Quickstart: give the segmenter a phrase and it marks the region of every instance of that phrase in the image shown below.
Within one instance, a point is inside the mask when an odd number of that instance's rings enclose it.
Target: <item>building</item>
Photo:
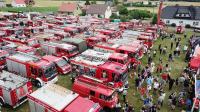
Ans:
[[[60,12],[58,13],[62,13],[70,15],[75,15],[76,16],[81,14],[82,12],[82,11],[80,7],[77,3],[62,3],[61,6],[60,6],[58,11]]]
[[[6,6],[4,0],[0,0],[0,8],[1,8]]]
[[[86,14],[90,16],[93,16],[105,18],[110,18],[111,14],[112,16],[112,11],[110,6],[103,4],[93,4],[89,6],[88,7],[86,10]]]
[[[167,25],[178,26],[180,25],[188,27],[200,27],[200,6],[181,6],[175,5],[177,6],[168,6],[162,9],[161,18],[163,22]]]
[[[26,7],[25,0],[13,0],[11,4],[13,8],[14,7]]]

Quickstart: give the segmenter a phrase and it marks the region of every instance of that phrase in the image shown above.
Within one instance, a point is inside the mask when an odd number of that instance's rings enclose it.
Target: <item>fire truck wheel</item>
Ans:
[[[3,99],[1,97],[0,99],[0,106],[3,106],[5,104]]]
[[[37,80],[36,83],[36,87],[40,88],[42,86],[40,82],[40,81]]]

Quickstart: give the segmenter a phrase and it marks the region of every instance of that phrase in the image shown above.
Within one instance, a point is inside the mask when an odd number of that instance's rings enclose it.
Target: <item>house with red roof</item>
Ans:
[[[25,0],[13,0],[11,4],[13,8],[14,7],[26,7]]]
[[[71,15],[75,15],[76,16],[81,14],[82,12],[81,8],[80,8],[79,4],[75,3],[65,3],[63,2],[59,8],[58,12],[61,13]]]

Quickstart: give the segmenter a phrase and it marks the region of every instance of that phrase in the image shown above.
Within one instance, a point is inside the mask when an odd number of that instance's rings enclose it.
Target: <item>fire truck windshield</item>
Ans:
[[[55,63],[60,67],[62,67],[66,65],[67,63],[67,61],[63,59],[61,59]]]
[[[79,50],[75,47],[71,49],[69,49],[69,54],[72,54],[78,51]]]
[[[113,100],[113,99],[117,93],[115,91],[111,94],[113,95],[108,96],[101,94],[100,93],[100,98],[104,100],[109,101]]]
[[[132,53],[128,53],[128,56],[131,58],[135,58],[135,53],[131,52]]]
[[[46,78],[50,78],[51,77],[56,73],[56,69],[55,64],[53,64],[51,65],[44,70],[44,74]]]
[[[38,41],[36,40],[32,40],[27,43],[29,44],[27,45],[32,46],[38,43]]]

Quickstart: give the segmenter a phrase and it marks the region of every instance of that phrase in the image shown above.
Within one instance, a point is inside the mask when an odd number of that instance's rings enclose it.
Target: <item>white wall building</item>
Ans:
[[[25,0],[13,0],[11,4],[13,8],[14,7],[26,7],[26,5],[24,1]]]
[[[165,7],[162,11],[161,18],[163,22],[167,25],[174,25],[178,26],[180,25],[194,27],[200,27],[200,7],[198,6],[169,6]]]

